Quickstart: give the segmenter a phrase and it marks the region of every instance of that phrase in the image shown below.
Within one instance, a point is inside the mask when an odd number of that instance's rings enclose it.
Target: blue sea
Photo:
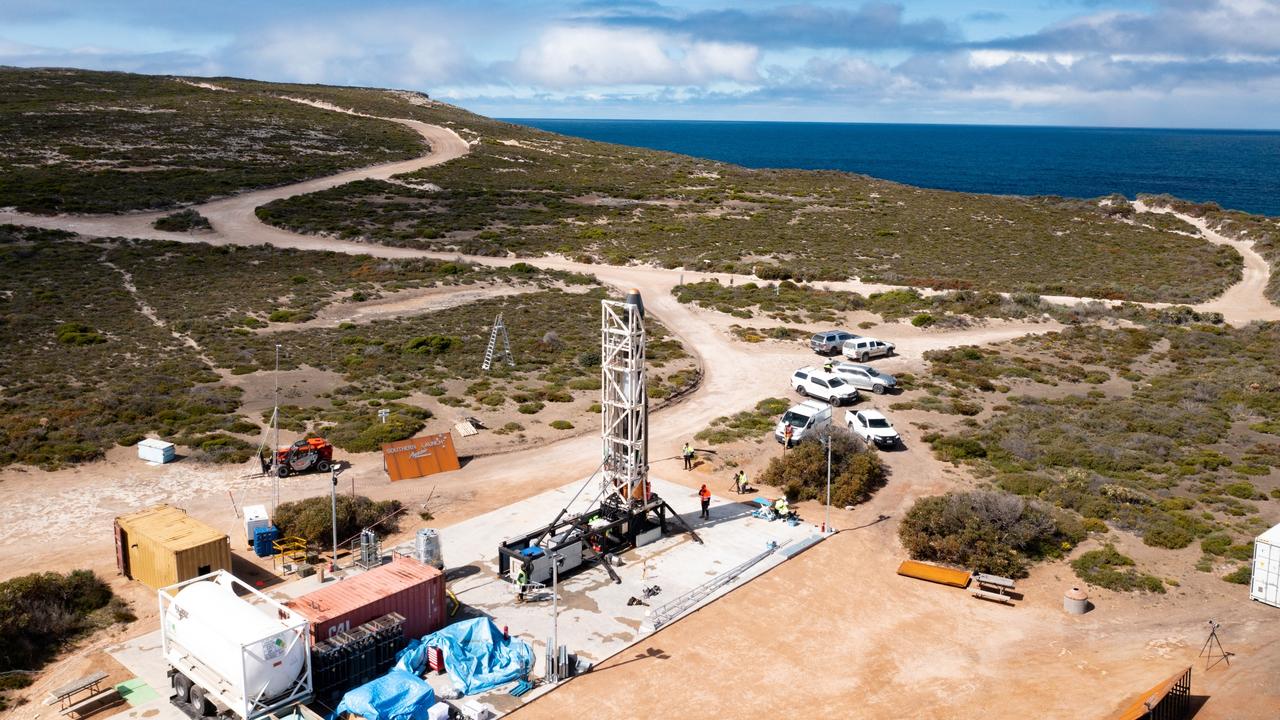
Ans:
[[[947,125],[545,119],[509,119],[513,122],[571,136],[682,153],[757,168],[827,169],[854,172],[922,187],[996,194],[1045,195],[1090,198],[1118,192],[1131,198],[1140,193],[1166,193],[1189,200],[1218,202],[1221,206],[1280,217],[1280,131],[1193,130]]]

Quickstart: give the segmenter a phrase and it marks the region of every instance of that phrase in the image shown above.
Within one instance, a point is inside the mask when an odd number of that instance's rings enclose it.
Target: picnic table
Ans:
[[[107,707],[117,704],[124,700],[115,686],[102,688],[101,684],[108,676],[107,672],[98,671],[51,691],[47,704],[58,703],[60,715],[82,717]],[[81,693],[87,693],[86,697],[76,700],[76,696]]]

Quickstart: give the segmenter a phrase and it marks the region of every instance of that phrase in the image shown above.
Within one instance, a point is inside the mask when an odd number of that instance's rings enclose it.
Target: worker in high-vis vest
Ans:
[[[701,519],[709,519],[709,508],[711,500],[711,493],[705,484],[703,484],[700,489],[698,494],[701,502]]]
[[[516,603],[523,603],[526,599],[525,595],[528,582],[528,577],[524,566],[522,565],[516,577],[517,594]]]
[[[684,462],[684,470],[692,470],[692,463],[694,455],[694,449],[687,441],[683,447],[682,455]]]

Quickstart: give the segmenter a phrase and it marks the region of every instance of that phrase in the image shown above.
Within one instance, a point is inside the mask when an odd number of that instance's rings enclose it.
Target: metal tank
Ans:
[[[295,700],[304,699],[311,694],[308,621],[223,571],[160,590],[163,653],[172,668],[171,675],[175,692],[174,702],[195,718],[229,710],[245,720],[252,720]],[[237,595],[237,589],[251,593],[248,600]]]
[[[436,529],[428,528],[423,528],[418,530],[415,536],[415,555],[417,560],[422,563],[443,570],[444,568],[441,543],[439,533]]]
[[[1068,614],[1079,615],[1083,615],[1088,611],[1089,607],[1088,595],[1084,590],[1079,587],[1072,587],[1064,593],[1064,609]]]

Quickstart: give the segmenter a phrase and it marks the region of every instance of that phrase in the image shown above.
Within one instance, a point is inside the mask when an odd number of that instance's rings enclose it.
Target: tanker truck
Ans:
[[[191,718],[235,718],[255,720],[280,711],[286,711],[312,697],[308,620],[221,570],[159,590],[159,597],[163,651],[173,692],[171,702]]]

